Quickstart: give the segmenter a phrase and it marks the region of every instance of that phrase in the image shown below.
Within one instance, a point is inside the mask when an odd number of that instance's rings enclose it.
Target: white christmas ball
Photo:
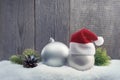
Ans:
[[[95,51],[95,47],[93,43],[89,43],[85,44],[76,43],[72,42],[74,43],[70,43],[70,54],[68,58],[68,62],[69,66],[70,66],[78,70],[82,71],[90,69],[94,66],[94,61],[95,61],[94,57]]]
[[[76,54],[70,54],[68,60],[69,65],[74,68],[78,70],[83,71],[91,69],[94,65],[95,59],[94,61],[94,56],[81,56],[77,55],[76,57]]]
[[[41,53],[42,61],[43,63],[49,66],[58,67],[64,65],[66,63],[69,52],[69,51],[68,47],[64,44],[63,43],[54,41],[55,40],[51,38],[51,42],[44,47]]]

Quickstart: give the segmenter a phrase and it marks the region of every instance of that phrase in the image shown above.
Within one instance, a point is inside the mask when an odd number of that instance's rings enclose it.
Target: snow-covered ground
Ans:
[[[108,66],[95,66],[91,69],[87,71],[78,71],[72,68],[67,66],[59,67],[50,67],[45,65],[41,63],[38,64],[40,65],[34,68],[23,68],[23,66],[21,65],[14,64],[9,61],[1,61],[0,64],[0,80],[120,80],[120,60],[112,60],[110,65]]]

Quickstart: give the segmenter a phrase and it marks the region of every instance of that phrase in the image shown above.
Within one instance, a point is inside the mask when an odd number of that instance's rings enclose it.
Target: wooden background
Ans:
[[[0,60],[7,59],[12,55],[15,54],[21,54],[22,51],[27,48],[31,48],[36,49],[40,53],[42,48],[48,43],[50,37],[52,37],[56,39],[54,40],[60,41],[68,45],[70,36],[73,32],[79,29],[84,26],[85,26],[95,32],[99,35],[104,37],[105,39],[105,44],[102,46],[108,49],[108,54],[113,58],[120,59],[120,8],[120,0],[0,0]]]

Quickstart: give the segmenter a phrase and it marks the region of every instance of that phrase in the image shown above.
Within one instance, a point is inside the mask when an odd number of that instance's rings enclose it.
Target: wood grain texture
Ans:
[[[27,48],[33,48],[40,52],[41,52],[42,48],[49,42],[49,38],[52,37],[56,39],[54,40],[60,41],[68,45],[69,43],[69,37],[72,33],[85,26],[95,32],[98,36],[103,36],[105,40],[105,44],[102,46],[108,49],[108,54],[113,58],[120,59],[120,41],[118,40],[120,37],[120,26],[119,28],[120,22],[120,0],[0,0],[0,60],[6,59],[10,56],[14,54],[21,54],[22,51]]]
[[[35,46],[36,44],[36,51],[37,49],[40,53],[42,49],[49,41],[50,36],[51,37],[55,38],[55,40],[61,41],[65,43],[69,42],[68,41],[68,38],[69,34],[68,36],[69,30],[68,31],[69,27],[69,0],[48,0],[50,1],[46,0],[36,0],[35,9],[35,13],[36,29],[36,41]]]
[[[19,4],[18,9],[17,20],[17,24],[18,28],[17,26],[18,30],[17,28],[18,32],[17,30],[18,34],[17,35],[19,39],[18,38],[20,46],[19,45],[18,49],[20,52],[18,53],[21,53],[24,49],[29,48],[33,48],[34,50],[34,0],[17,0],[19,1],[18,6]]]
[[[20,53],[22,52],[23,48],[33,48],[34,44],[33,45],[34,39],[34,20],[33,22],[34,14],[34,2],[31,0],[0,0],[0,60],[4,59],[8,59],[11,55],[15,54]]]
[[[55,25],[55,40],[62,42],[68,45],[69,43],[69,32],[70,26],[69,28],[70,24],[70,7],[69,3],[70,5],[70,0],[57,0],[56,6],[55,10],[56,8],[55,12],[56,10],[56,17],[55,15],[56,19],[55,22],[56,20]]]
[[[49,0],[51,1],[45,0],[36,0],[35,3],[36,4],[35,7],[35,15],[36,27],[35,25],[36,33],[36,37],[35,42],[36,50],[40,52],[41,52],[41,49],[49,42],[49,38],[52,37],[54,38],[55,33],[54,32],[55,23],[54,25],[55,21],[55,6],[56,0]]]
[[[120,9],[119,11],[120,7],[120,0],[71,0],[70,4],[71,6],[71,10],[70,14],[71,12],[70,24],[71,28],[70,29],[71,31],[70,32],[72,33],[77,30],[80,29],[80,28],[85,26],[95,32],[99,35],[104,37],[105,41],[104,47],[107,48],[108,52],[109,55],[113,58],[120,58],[120,40],[117,40],[120,38],[119,34],[120,36],[120,26],[119,28],[120,22]]]

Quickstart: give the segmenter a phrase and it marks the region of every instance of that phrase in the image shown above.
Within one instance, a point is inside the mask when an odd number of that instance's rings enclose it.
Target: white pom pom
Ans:
[[[97,41],[95,41],[95,43],[98,47],[99,46],[103,45],[104,41],[103,37],[99,36]]]

